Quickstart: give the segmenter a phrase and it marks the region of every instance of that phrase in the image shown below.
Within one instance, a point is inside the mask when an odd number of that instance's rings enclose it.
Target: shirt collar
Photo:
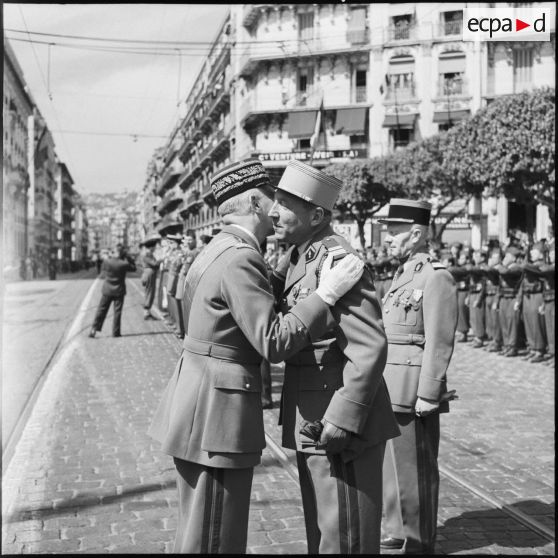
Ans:
[[[256,246],[260,252],[261,253],[260,243],[254,233],[241,225],[232,223],[228,226],[236,227],[240,229],[246,233],[250,238],[252,238]]]
[[[311,241],[312,240],[307,240],[302,244],[296,247],[297,251],[298,249],[299,256],[302,256],[308,247]]]

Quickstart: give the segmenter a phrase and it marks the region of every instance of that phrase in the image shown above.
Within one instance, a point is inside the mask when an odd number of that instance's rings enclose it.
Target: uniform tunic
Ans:
[[[178,276],[175,296],[178,321],[177,325],[180,335],[183,336],[185,332],[183,314],[184,316],[184,307],[183,298],[187,274],[195,258],[199,252],[199,249],[193,248],[195,249],[187,249],[182,251],[181,265]]]
[[[142,259],[143,270],[142,275],[142,284],[145,290],[144,302],[143,306],[145,310],[149,310],[153,303],[155,295],[156,289],[157,273],[160,265],[158,261],[151,252],[147,252]]]
[[[275,300],[270,287],[266,266],[255,240],[239,227],[228,226],[221,231],[195,260],[190,269],[185,296],[190,301],[185,316],[186,332],[183,351],[155,414],[149,434],[162,443],[162,450],[174,457],[178,473],[180,519],[176,536],[175,551],[192,553],[211,552],[245,553],[249,501],[253,467],[259,463],[265,443],[261,394],[261,357],[275,363],[290,357],[333,326],[335,322],[327,304],[316,294],[309,296],[288,314],[281,317],[274,312]]]
[[[544,283],[540,268],[543,263],[526,263],[523,267],[523,275],[520,283],[518,295],[518,301],[521,305],[523,322],[525,328],[525,332],[529,349],[533,351],[544,352],[546,348],[546,336],[544,314],[539,311],[544,306],[543,295],[543,289]]]
[[[486,335],[485,312],[486,282],[486,272],[484,266],[474,266],[470,268],[468,307],[472,332],[475,338],[482,341]]]
[[[555,353],[555,264],[545,264],[540,267],[540,269],[544,282],[543,296],[544,304],[544,314],[548,346],[548,353],[554,357]]]
[[[485,315],[486,331],[488,336],[492,341],[495,348],[499,349],[502,345],[502,333],[500,325],[498,303],[499,305],[499,275],[497,270],[492,267],[487,267],[486,272],[485,293],[486,291],[485,308]]]
[[[519,343],[521,313],[515,309],[522,273],[522,268],[520,264],[515,263],[511,263],[508,267],[501,264],[496,267],[500,277],[499,300],[499,317],[503,340],[504,345],[508,348],[517,348]]]
[[[449,268],[448,269],[454,279],[457,286],[458,308],[458,320],[457,331],[465,335],[467,334],[470,328],[469,308],[467,302],[469,294],[469,278],[470,280],[469,265],[463,266],[456,265]]]
[[[405,540],[404,551],[409,552],[433,552],[435,542],[439,485],[438,458],[439,432],[439,413],[449,411],[446,373],[453,351],[458,316],[456,286],[452,276],[441,263],[433,262],[428,253],[419,253],[409,257],[402,274],[397,276],[383,300],[383,314],[388,343],[388,355],[384,376],[402,436],[388,441],[384,463],[384,501],[385,531],[388,536]],[[439,411],[420,419],[414,413],[417,397],[440,402]]]
[[[399,434],[382,373],[385,365],[387,344],[381,316],[381,309],[370,274],[366,269],[360,281],[334,305],[332,312],[339,324],[306,349],[287,358],[281,405],[282,445],[296,451],[306,525],[309,553],[379,553],[381,510],[382,465],[385,441]],[[347,253],[356,253],[347,242],[328,227],[313,238],[296,262],[285,269],[297,247],[290,248],[289,257],[274,272],[275,290],[281,294],[278,308],[285,313],[299,301],[311,296],[319,284],[320,271],[328,252],[342,257]],[[333,455],[306,444],[300,431],[305,421],[312,422],[323,418],[352,434],[350,445],[342,454]]]

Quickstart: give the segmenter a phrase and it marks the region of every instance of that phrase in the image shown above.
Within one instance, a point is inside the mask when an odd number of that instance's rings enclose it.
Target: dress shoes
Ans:
[[[113,337],[121,337],[121,334],[119,333],[115,334],[113,334]]]
[[[518,356],[518,352],[517,349],[513,348],[512,348],[506,352],[505,355],[507,357],[514,357]]]
[[[88,336],[91,338],[95,338],[96,332],[95,328],[91,329]]]
[[[539,363],[545,361],[546,359],[545,355],[541,353],[536,353],[530,360],[531,363]]]
[[[387,549],[402,549],[405,541],[402,539],[394,538],[390,537],[386,537],[380,541],[380,548]]]
[[[483,341],[479,339],[475,339],[472,346],[474,348],[480,348],[484,346],[484,345]]]
[[[457,342],[459,343],[463,343],[468,342],[467,334],[462,334],[458,337]]]

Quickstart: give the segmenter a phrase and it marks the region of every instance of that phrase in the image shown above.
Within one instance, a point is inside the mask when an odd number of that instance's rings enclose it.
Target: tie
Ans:
[[[295,247],[292,252],[291,255],[290,261],[293,266],[294,266],[297,264],[299,257],[299,252],[297,247]]]
[[[396,281],[404,271],[404,263],[400,264],[396,271],[394,276],[393,281]]]

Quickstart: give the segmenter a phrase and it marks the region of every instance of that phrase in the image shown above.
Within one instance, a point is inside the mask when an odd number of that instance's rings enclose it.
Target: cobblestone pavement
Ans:
[[[85,326],[55,360],[9,466],[3,473],[3,553],[162,553],[171,551],[177,515],[174,470],[171,458],[161,453],[145,432],[180,351],[180,344],[162,322],[143,321],[139,292],[130,284],[124,308],[122,338],[109,337],[111,313],[99,338],[89,340]],[[457,389],[460,399],[453,404],[451,413],[443,417],[440,463],[444,470],[554,529],[554,372],[552,368],[501,357],[458,344],[451,366],[449,387]],[[444,554],[554,554],[554,545],[469,490],[442,475],[437,553]],[[299,489],[287,466],[271,448],[280,441],[276,408],[265,412],[266,429],[271,439],[254,476],[248,545],[249,553],[281,554],[306,553],[306,545]],[[277,366],[273,374],[274,401],[279,400],[281,371]],[[86,326],[93,318],[95,304],[83,309]],[[101,291],[97,286],[92,300],[96,302]],[[292,465],[292,452],[286,451],[286,457]]]

